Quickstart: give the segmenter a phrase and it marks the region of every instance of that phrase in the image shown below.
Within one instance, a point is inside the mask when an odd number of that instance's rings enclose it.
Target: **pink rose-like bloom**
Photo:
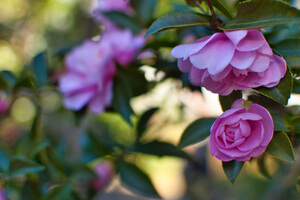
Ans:
[[[225,161],[237,160],[238,161],[246,161],[253,157],[257,157],[263,153],[273,136],[273,121],[269,112],[263,107],[257,104],[253,104],[248,108],[242,107],[245,102],[243,99],[238,99],[232,105],[231,109],[225,111],[214,123],[211,128],[211,134],[209,140],[209,146],[211,154],[220,160]]]
[[[262,33],[256,29],[247,30],[227,31],[216,33],[211,36],[204,37],[190,44],[186,44],[180,45],[174,48],[171,53],[173,57],[178,58],[178,66],[181,71],[189,73],[189,78],[192,84],[198,86],[202,86],[211,91],[223,95],[228,95],[234,90],[243,90],[260,86],[273,87],[277,85],[282,77],[284,76],[287,68],[285,60],[281,57],[273,54],[272,50],[265,39]]]
[[[113,29],[117,27],[108,19],[103,15],[103,12],[112,11],[116,11],[123,12],[127,14],[131,14],[133,11],[130,5],[130,1],[128,0],[98,0],[97,6],[94,10],[93,12],[94,18],[95,20],[105,26],[106,30],[109,29]]]
[[[110,105],[113,93],[112,91],[113,83],[113,78],[115,74],[115,65],[108,50],[96,42],[88,40],[71,51],[67,56],[65,62],[67,72],[59,78],[59,90],[64,94],[64,100],[63,102],[66,108],[73,110],[78,110],[87,104],[90,111],[94,113],[100,113],[104,111],[105,107]]]
[[[104,45],[102,46],[106,46],[107,50],[111,52],[112,56],[120,65],[124,66],[128,66],[134,59],[138,50],[142,49],[146,42],[146,39],[141,35],[135,35],[129,30],[121,30],[115,29],[115,30],[104,32],[101,36],[101,40],[100,42]]]
[[[111,180],[113,176],[114,172],[112,165],[108,162],[104,161],[99,163],[94,167],[94,172],[100,177],[92,181],[92,185],[95,190],[100,190],[104,188],[104,187],[108,185]]]

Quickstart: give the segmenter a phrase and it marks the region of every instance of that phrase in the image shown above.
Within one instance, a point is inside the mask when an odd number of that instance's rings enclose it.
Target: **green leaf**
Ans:
[[[266,167],[265,162],[265,156],[264,154],[260,156],[257,158],[257,163],[259,171],[262,175],[269,179],[271,179],[272,178]]]
[[[292,75],[289,69],[288,67],[286,74],[280,81],[280,83],[276,86],[272,88],[261,87],[255,88],[253,89],[260,93],[268,97],[281,104],[286,105],[288,102],[288,98],[289,100],[292,91],[293,81]]]
[[[28,71],[24,71],[19,78],[14,86],[14,89],[15,91],[23,88],[32,89],[36,89],[36,84],[35,77]]]
[[[46,56],[46,52],[41,52],[34,57],[32,61],[32,66],[35,76],[36,74],[37,82],[38,86],[43,86],[47,84],[47,65]]]
[[[159,156],[173,156],[183,158],[189,158],[189,156],[183,151],[179,149],[175,146],[169,143],[157,141],[151,141],[153,142],[145,143],[136,143],[134,146],[133,151],[135,152],[139,152],[141,153],[154,155]]]
[[[127,28],[131,29],[134,33],[140,33],[142,30],[142,28],[136,20],[132,17],[122,12],[116,11],[109,11],[107,12],[103,12],[103,13],[106,17],[112,21],[120,27],[123,28]]]
[[[273,120],[274,124],[274,131],[289,131],[287,123],[284,117],[277,115],[272,115]]]
[[[22,188],[21,195],[21,200],[33,200],[42,199],[41,192],[41,184],[39,182],[35,181],[27,180],[24,184]]]
[[[214,118],[201,118],[203,119],[199,119],[191,123],[185,130],[182,135],[178,146],[181,148],[200,142],[207,138],[210,134],[210,129],[212,125],[216,119]]]
[[[287,39],[273,45],[272,46],[278,51],[279,51],[282,56],[299,56],[300,54],[300,39]]]
[[[226,17],[227,17],[227,19],[231,20],[232,18],[232,16],[228,9],[221,1],[217,0],[211,0],[212,5],[216,8]]]
[[[7,82],[9,86],[12,87],[16,84],[17,80],[16,76],[9,71],[4,70],[6,71],[1,71],[1,76],[6,82],[6,84]]]
[[[57,185],[59,186],[54,186],[54,188],[50,190],[45,199],[48,200],[71,200],[71,194],[73,186],[72,184],[68,183],[67,184]]]
[[[225,111],[231,108],[232,105],[235,100],[242,98],[242,92],[240,91],[233,91],[230,95],[226,96],[223,96],[219,95],[219,100],[222,107],[223,111]]]
[[[153,23],[148,30],[145,35],[145,37],[147,37],[160,31],[161,31],[174,28],[179,28],[195,26],[206,25],[210,25],[210,19],[212,19],[208,16],[197,13],[174,13],[169,15],[160,18]]]
[[[29,157],[32,158],[33,158],[40,152],[46,148],[50,146],[50,145],[49,141],[37,141],[30,145],[31,146],[30,149],[31,149],[29,153]]]
[[[137,139],[140,139],[143,134],[147,128],[148,124],[148,123],[150,119],[153,115],[159,108],[152,108],[148,110],[141,116],[137,125]]]
[[[231,160],[233,161],[226,162],[222,162],[222,166],[225,173],[227,177],[231,182],[231,183],[235,183],[234,182],[238,176],[244,164],[244,162],[242,161]]]
[[[142,194],[152,197],[159,197],[159,196],[147,174],[146,174],[140,169],[136,166],[130,163],[123,161],[121,161],[118,167],[119,173],[120,173],[121,181],[125,184],[130,188]]]
[[[9,168],[10,159],[7,153],[1,148],[0,149],[0,173],[5,172],[7,172]]]
[[[139,19],[143,21],[145,25],[152,21],[155,10],[157,4],[157,0],[150,0],[152,1],[146,0],[131,0],[131,5],[133,5],[133,6],[137,12],[137,16],[139,16]]]
[[[227,30],[234,30],[245,29],[260,28],[268,26],[272,26],[277,25],[298,22],[300,22],[300,11],[293,7],[288,4],[278,0],[252,0],[248,1],[244,1],[239,4],[236,17],[220,29]]]
[[[280,159],[284,161],[291,162],[295,162],[295,160],[294,151],[291,143],[286,133],[281,131],[282,132],[275,132],[273,138],[269,144],[266,150],[267,154],[268,153],[274,157]]]
[[[12,157],[10,164],[9,170],[10,174],[9,173],[10,177],[13,177],[25,175],[29,173],[39,172],[44,170],[45,168],[45,167],[37,163],[22,156],[17,156],[13,158]]]
[[[114,94],[113,98],[112,103],[113,108],[119,113],[128,124],[132,125],[132,123],[130,117],[133,112],[133,111],[130,104],[130,100],[131,94],[130,96],[131,91],[127,84],[122,82],[121,80],[116,79],[114,82]]]

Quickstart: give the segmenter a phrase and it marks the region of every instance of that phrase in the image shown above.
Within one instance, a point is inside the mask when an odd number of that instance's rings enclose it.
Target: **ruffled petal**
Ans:
[[[248,30],[246,37],[245,37],[236,45],[236,49],[240,51],[251,51],[256,50],[263,46],[266,42],[266,41],[264,37],[260,31],[256,29],[251,29],[253,30]]]
[[[254,61],[256,57],[256,52],[254,51],[245,52],[241,52],[236,50],[232,59],[230,62],[231,65],[237,69],[243,70],[249,68],[250,66]]]

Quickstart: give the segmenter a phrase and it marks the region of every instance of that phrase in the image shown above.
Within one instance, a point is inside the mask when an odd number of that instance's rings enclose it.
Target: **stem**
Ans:
[[[211,23],[212,28],[216,31],[218,32],[221,30],[218,28],[220,25],[219,21],[215,13],[210,0],[205,0],[208,6],[211,13],[213,19]]]
[[[199,9],[200,9],[203,14],[207,14],[207,13],[202,7],[200,4],[199,0],[196,0],[195,3]]]

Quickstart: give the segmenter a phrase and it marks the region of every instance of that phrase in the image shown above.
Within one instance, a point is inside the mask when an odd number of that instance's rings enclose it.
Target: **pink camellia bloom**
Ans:
[[[269,112],[263,107],[257,104],[253,104],[249,106],[249,101],[245,101],[242,99],[238,99],[233,104],[231,108],[223,113],[214,123],[211,128],[211,134],[209,140],[209,146],[211,154],[220,160],[225,161],[237,160],[238,161],[246,161],[253,157],[257,157],[263,153],[273,136],[273,121]]]
[[[123,12],[127,14],[131,14],[133,11],[130,5],[130,0],[98,0],[97,6],[94,10],[93,12],[94,18],[95,20],[105,26],[106,30],[109,29],[114,29],[116,26],[108,19],[103,15],[103,12],[112,11],[116,11]]]
[[[135,35],[129,30],[120,30],[117,29],[105,32],[101,35],[101,41],[106,47],[109,52],[110,50],[112,54],[114,59],[122,66],[128,66],[134,59],[138,50],[142,49],[146,42],[146,39],[141,35]]]
[[[99,177],[96,179],[92,181],[92,187],[96,190],[101,190],[106,186],[108,185],[112,178],[114,173],[113,167],[111,163],[106,161],[101,161],[103,162],[99,162],[94,168],[94,171]]]
[[[100,113],[104,111],[105,107],[110,105],[113,93],[112,90],[113,82],[113,78],[115,74],[115,65],[111,56],[111,54],[107,49],[97,42],[86,40],[84,43],[77,47],[68,54],[66,58],[65,63],[67,70],[65,74],[60,77],[59,84],[59,90],[64,94],[64,100],[63,102],[66,108],[73,110],[78,110],[87,104],[90,111],[94,113]]]
[[[281,57],[273,54],[272,50],[265,39],[262,33],[256,29],[247,30],[227,31],[216,33],[211,36],[202,38],[190,44],[184,44],[176,47],[171,51],[172,56],[178,58],[178,66],[181,71],[189,73],[189,78],[192,84],[198,86],[202,86],[211,91],[223,95],[228,95],[234,90],[243,90],[260,86],[273,87],[277,85],[282,77],[284,76],[287,68],[285,60]]]

